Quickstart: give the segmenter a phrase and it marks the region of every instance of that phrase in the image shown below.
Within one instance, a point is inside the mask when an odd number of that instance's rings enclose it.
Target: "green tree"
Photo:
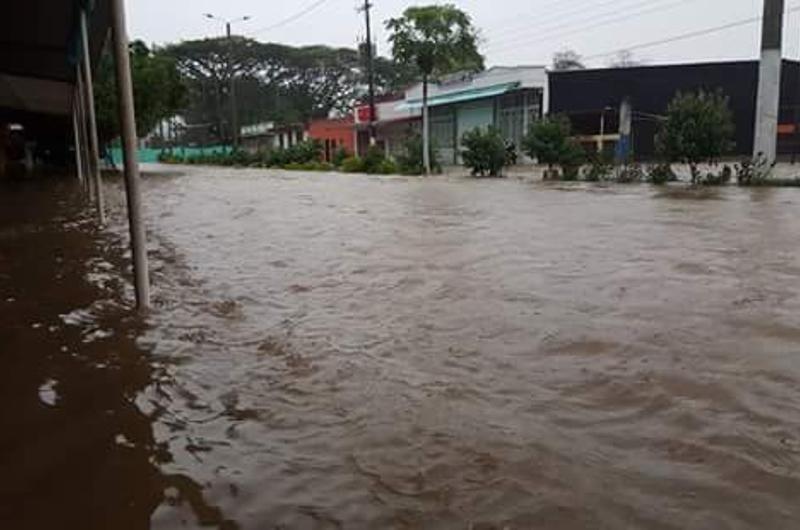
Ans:
[[[411,7],[406,9],[402,16],[388,20],[385,25],[390,32],[389,40],[392,46],[392,53],[395,60],[403,65],[416,67],[422,76],[423,100],[423,155],[426,174],[431,174],[428,99],[428,87],[432,76],[441,75],[463,70],[480,71],[484,69],[484,59],[478,50],[479,38],[477,30],[473,26],[470,16],[451,4]]]
[[[174,115],[182,109],[186,103],[186,88],[181,79],[173,59],[158,50],[151,50],[142,41],[135,41],[130,44],[131,70],[133,81],[137,131],[141,135],[149,133],[159,122]],[[98,133],[103,146],[119,135],[116,81],[113,60],[109,50],[105,50],[99,63],[95,78],[95,93]]]
[[[702,163],[716,164],[720,157],[730,151],[734,145],[732,141],[735,129],[733,115],[729,107],[729,98],[720,91],[712,92],[701,91],[690,93],[678,93],[669,105],[666,119],[662,124],[657,139],[657,145],[660,152],[670,162],[687,163],[690,167],[693,183],[698,183],[701,177],[698,165]]]
[[[353,104],[367,92],[363,80],[363,62],[357,49],[316,46],[295,47],[273,43],[263,43],[242,37],[235,37],[231,40],[220,38],[187,41],[169,46],[166,51],[176,60],[178,67],[190,90],[190,103],[185,114],[189,124],[213,124],[219,135],[226,130],[230,107],[229,90],[232,75],[236,77],[238,107],[241,123],[246,125],[266,121],[275,121],[282,124],[307,121],[312,118],[326,116],[332,111],[343,113],[351,112]],[[378,94],[391,93],[406,86],[411,79],[408,68],[399,67],[394,61],[381,57],[375,57],[376,90]]]
[[[585,153],[583,149],[571,136],[571,125],[568,118],[560,115],[547,117],[532,124],[528,133],[522,141],[522,149],[529,157],[537,159],[540,164],[547,164],[549,173],[552,174],[554,165],[560,165],[562,169],[564,178],[571,178],[577,175],[577,170],[585,159]]]

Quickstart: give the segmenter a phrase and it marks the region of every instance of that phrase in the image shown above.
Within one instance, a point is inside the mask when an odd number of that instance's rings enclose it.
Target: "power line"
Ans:
[[[508,37],[525,33],[529,34],[535,31],[541,31],[546,32],[561,28],[569,25],[571,23],[564,23],[563,19],[571,15],[591,14],[595,9],[604,8],[612,5],[616,6],[613,12],[602,12],[591,15],[587,18],[582,18],[572,22],[579,22],[578,23],[595,19],[599,16],[614,14],[618,13],[625,9],[631,9],[640,8],[653,3],[651,0],[637,0],[631,5],[621,5],[620,0],[607,0],[597,3],[593,2],[588,4],[577,5],[572,5],[570,10],[562,11],[549,12],[549,15],[538,19],[534,23],[515,27],[508,30],[502,29],[490,33],[502,34],[503,40],[509,41]],[[625,0],[621,0],[623,4]]]
[[[513,39],[497,47],[489,47],[489,51],[495,52],[502,51],[521,45],[529,45],[565,37],[577,33],[633,19],[674,8],[680,5],[695,1],[696,0],[679,0],[653,8],[610,18],[598,23],[594,23],[582,26],[561,32],[553,32],[557,29],[570,27],[572,23],[563,24],[548,31],[544,37],[540,35],[536,39],[530,40]],[[606,13],[606,15],[614,15],[618,10],[613,13]]]
[[[622,51],[630,51],[647,48],[698,37],[716,33],[758,22],[762,20],[762,15],[749,18],[722,25],[691,32],[660,40],[629,46],[612,51],[593,55],[585,57],[586,60],[591,60],[611,56]],[[792,13],[800,11],[800,6],[796,6],[786,10],[786,13]]]
[[[251,37],[289,24],[301,18],[310,13],[329,1],[330,0],[317,0],[300,11],[278,22],[250,33]]]

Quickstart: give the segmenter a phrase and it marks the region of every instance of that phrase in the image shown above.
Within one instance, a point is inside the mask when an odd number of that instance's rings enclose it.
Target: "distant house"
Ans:
[[[340,118],[333,118],[312,120],[307,127],[306,134],[307,138],[319,141],[323,149],[322,156],[323,161],[332,162],[338,150],[342,149],[350,155],[355,154],[354,118],[351,116]]]
[[[460,164],[461,139],[466,132],[479,128],[495,127],[501,132],[508,142],[519,148],[530,123],[541,118],[548,103],[548,84],[546,68],[539,66],[520,66],[516,67],[494,67],[480,73],[457,74],[429,87],[430,126],[432,145],[437,149],[440,162],[446,164]],[[406,92],[404,100],[395,108],[399,111],[422,112],[422,87],[421,82]]]
[[[417,134],[421,131],[421,109],[403,108],[403,104],[405,100],[403,95],[391,95],[379,98],[376,104],[376,114],[375,121],[377,145],[389,156],[395,157],[401,153],[406,139],[410,136]],[[367,103],[362,103],[356,106],[354,114],[356,153],[363,158],[369,147],[370,139],[369,135],[370,107]]]
[[[277,149],[285,149],[304,141],[306,137],[305,127],[301,124],[276,125],[274,122],[263,122],[242,127],[240,130],[240,140],[242,148],[250,152],[262,152]]]

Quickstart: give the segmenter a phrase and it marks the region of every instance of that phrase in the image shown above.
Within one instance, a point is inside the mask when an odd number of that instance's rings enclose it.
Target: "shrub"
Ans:
[[[394,161],[390,159],[384,159],[379,165],[375,173],[385,175],[395,175],[399,173],[398,165]]]
[[[563,180],[577,180],[579,169],[586,157],[583,149],[571,136],[571,125],[568,118],[559,115],[545,118],[532,124],[522,143],[523,150],[529,157],[537,159],[540,164],[547,164],[548,168],[547,175],[551,178],[558,177],[552,168],[556,165],[561,166]]]
[[[362,164],[362,171],[369,174],[379,174],[382,165],[386,159],[384,152],[384,150],[377,146],[370,146],[367,151],[367,153],[363,159]]]
[[[507,163],[507,153],[504,139],[497,129],[491,127],[485,130],[477,128],[464,134],[462,138],[464,149],[461,154],[465,166],[469,168],[473,176],[500,176]]]
[[[341,166],[341,170],[346,173],[357,173],[364,172],[364,164],[360,157],[352,156],[347,158],[343,161]]]
[[[735,165],[735,170],[737,182],[740,186],[753,186],[760,185],[768,179],[774,165],[770,166],[765,156],[761,155],[753,159],[746,159]]]
[[[672,169],[671,165],[668,163],[662,163],[652,167],[647,174],[647,180],[651,183],[657,185],[661,185],[677,180],[677,177]]]
[[[604,153],[595,153],[590,158],[590,166],[584,170],[584,179],[588,182],[597,182],[609,179],[613,171],[613,164],[609,157]]]
[[[421,175],[425,173],[423,158],[423,143],[420,135],[416,134],[407,137],[404,142],[403,153],[397,157],[397,164],[400,173],[407,175]],[[438,157],[438,151],[432,144],[431,149],[431,170],[435,173],[440,173],[442,169]]]
[[[704,162],[713,164],[734,145],[732,141],[734,130],[733,115],[729,107],[729,99],[720,91],[710,93],[701,90],[695,93],[678,93],[669,105],[666,120],[661,126],[657,139],[659,151],[671,162],[681,162],[689,165],[692,176],[692,183],[698,183],[702,176],[697,166]]]
[[[726,164],[719,173],[715,173],[709,172],[698,180],[695,182],[698,184],[708,186],[715,186],[726,185],[732,180],[733,174],[732,168]]]
[[[335,152],[332,158],[332,162],[335,167],[341,167],[343,163],[348,157],[349,155],[347,151],[344,147],[339,147]]]
[[[645,177],[644,171],[640,165],[636,163],[626,163],[617,170],[615,178],[616,182],[624,184],[634,183],[643,181]]]

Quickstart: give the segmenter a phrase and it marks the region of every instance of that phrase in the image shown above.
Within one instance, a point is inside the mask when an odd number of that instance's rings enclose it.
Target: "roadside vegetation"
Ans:
[[[424,173],[421,139],[417,135],[408,138],[400,155],[395,158],[386,157],[384,150],[376,146],[370,147],[364,157],[360,157],[348,154],[344,149],[337,150],[330,163],[322,160],[322,144],[314,140],[305,141],[288,148],[252,153],[243,150],[183,156],[178,150],[164,150],[159,157],[159,162],[170,164],[209,165],[228,167],[251,168],[266,168],[307,171],[337,171],[345,173],[361,173],[381,175],[420,175]],[[441,166],[434,155],[431,167],[436,171],[441,171]]]

